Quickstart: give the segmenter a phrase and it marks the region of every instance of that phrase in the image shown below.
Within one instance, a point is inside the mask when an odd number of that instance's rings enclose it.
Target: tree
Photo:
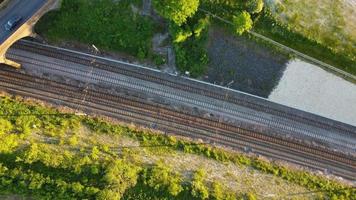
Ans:
[[[185,41],[193,34],[189,26],[178,26],[178,25],[174,23],[170,23],[169,28],[172,38],[174,43],[180,43]]]
[[[195,197],[199,199],[208,199],[209,197],[209,191],[207,187],[206,187],[204,183],[204,179],[206,175],[206,172],[202,169],[198,169],[195,173],[193,177],[192,183],[192,189],[191,193],[193,197]]]
[[[218,200],[223,200],[224,198],[224,192],[222,186],[219,182],[213,182],[212,187],[213,188],[212,191],[212,195],[213,199]]]
[[[258,13],[262,11],[264,4],[263,0],[248,0],[246,3],[246,7],[248,12],[253,13]]]
[[[244,11],[240,13],[236,16],[233,16],[233,22],[234,28],[237,34],[240,35],[246,31],[250,30],[252,27],[253,23],[251,17],[249,13],[245,11]]]
[[[0,135],[5,134],[9,132],[13,129],[13,127],[10,121],[4,119],[0,119]]]
[[[199,19],[196,25],[195,24],[193,30],[195,37],[200,37],[201,33],[208,28],[209,24],[210,26],[210,21],[209,16],[204,17],[206,18]]]
[[[13,126],[10,121],[4,119],[0,119],[0,153],[10,153],[18,144],[17,139],[18,141],[18,137],[15,135],[10,133],[13,128]]]
[[[109,187],[100,192],[98,199],[120,199],[126,190],[127,189],[136,185],[140,168],[124,160],[120,159],[112,161],[106,166],[105,172],[105,175],[103,176],[103,180],[108,186]]]
[[[183,188],[181,184],[182,180],[181,176],[177,173],[173,172],[173,170],[169,167],[160,162],[158,162],[156,166],[152,167],[152,169],[148,170],[144,173],[145,179],[146,179],[145,184],[153,188],[157,191],[168,191],[169,194],[173,196],[177,196],[182,190],[183,192]]]
[[[153,4],[157,12],[162,16],[167,19],[172,21],[178,25],[180,26],[181,25],[186,22],[187,18],[192,17],[195,13],[197,11],[199,4],[199,0],[153,0]]]

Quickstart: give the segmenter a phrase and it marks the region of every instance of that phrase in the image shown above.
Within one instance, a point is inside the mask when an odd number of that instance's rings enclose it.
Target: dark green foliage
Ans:
[[[242,11],[245,9],[245,1],[243,0],[201,0],[201,6],[202,8],[211,12],[225,19],[230,20],[232,19],[232,15],[237,12]]]
[[[111,199],[115,200],[120,199],[126,190],[136,185],[138,177],[138,173],[140,170],[140,168],[123,160],[115,160],[108,165],[105,170],[105,175],[103,176],[103,180],[106,184],[107,186],[105,191],[100,193],[99,196],[106,197],[100,199]],[[106,194],[109,193],[110,195]]]
[[[154,24],[150,19],[132,11],[131,4],[137,5],[138,0],[122,0],[118,1],[106,0],[94,0],[90,1],[84,0],[63,0],[62,7],[59,11],[52,12],[43,18],[36,27],[37,31],[45,36],[52,41],[61,41],[65,40],[76,41],[88,44],[94,44],[100,48],[108,50],[123,51],[143,59],[150,56],[151,46],[151,38],[156,28]]]
[[[158,192],[168,192],[168,195],[175,196],[176,196],[181,192],[183,191],[182,183],[182,179],[180,175],[172,170],[172,169],[166,166],[162,163],[158,163],[157,165],[145,171],[143,176],[144,178],[144,183],[150,187],[155,189]]]
[[[164,64],[166,63],[166,57],[162,55],[155,55],[157,54],[153,55],[152,59],[154,63],[157,67],[159,67]]]
[[[190,37],[194,34],[193,33],[191,29],[188,25],[180,26],[177,25],[173,23],[172,22],[169,26],[170,33],[173,40],[173,43],[180,43],[185,41]]]
[[[246,6],[246,10],[249,12],[254,14],[255,13],[260,13],[262,11],[264,4],[263,0],[249,0],[245,2]]]
[[[253,23],[249,13],[245,11],[239,13],[235,16],[233,16],[233,24],[235,32],[236,33],[239,35],[240,35],[246,31],[249,31],[252,27]]]
[[[174,24],[170,24],[170,31],[173,38],[174,44],[174,48],[176,56],[176,61],[178,69],[182,72],[188,71],[192,77],[197,77],[201,75],[205,72],[208,61],[208,58],[206,48],[206,44],[208,37],[208,27],[210,23],[209,21],[209,17],[205,16],[197,16],[191,19],[184,25],[180,27]]]

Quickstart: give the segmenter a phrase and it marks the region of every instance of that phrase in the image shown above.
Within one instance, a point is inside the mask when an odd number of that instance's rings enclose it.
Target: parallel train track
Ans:
[[[237,98],[234,95],[235,91],[231,92],[223,89],[218,89],[212,90],[212,87],[207,88],[202,84],[190,81],[178,81],[173,77],[163,77],[158,75],[153,71],[147,70],[137,69],[137,67],[129,67],[122,65],[114,65],[99,59],[94,60],[98,64],[94,67],[128,76],[157,83],[181,90],[210,97],[246,107],[252,109],[295,121],[328,130],[337,130],[342,132],[345,134],[355,137],[356,133],[356,129],[354,127],[331,121],[325,122],[325,120],[317,120],[312,117],[304,116],[272,107],[265,104],[267,102],[257,102],[249,100],[249,97],[243,98]],[[15,46],[17,48],[47,56],[85,65],[90,65],[95,56],[92,57],[74,54],[70,52],[54,48],[39,45],[35,43],[24,41],[22,41]]]
[[[247,146],[252,147],[257,154],[280,160],[283,160],[314,169],[321,170],[327,169],[331,170],[333,174],[349,179],[354,177],[356,168],[356,161],[354,157],[331,151],[322,148],[318,148],[294,141],[287,141],[281,138],[264,135],[252,130],[247,130],[218,120],[213,118],[198,116],[189,112],[174,110],[163,105],[147,102],[137,97],[131,97],[124,95],[119,96],[96,90],[87,89],[87,97],[85,102],[81,101],[81,88],[73,85],[42,79],[8,70],[2,70],[0,73],[1,82],[0,87],[10,92],[45,100],[56,101],[60,100],[67,105],[74,107],[80,105],[85,110],[121,119],[125,121],[138,123],[145,126],[149,126],[153,123],[157,124],[158,128],[167,132],[188,137],[198,138],[225,146],[241,149]]]
[[[262,122],[266,125],[271,128],[276,127],[288,133],[296,133],[301,130],[307,133],[311,137],[318,137],[319,140],[324,141],[325,144],[332,143],[338,143],[343,145],[347,144],[348,148],[352,148],[351,152],[355,151],[355,147],[351,144],[348,144],[349,141],[344,138],[340,142],[337,139],[325,137],[323,132],[314,132],[310,130],[303,130],[303,127],[297,127],[295,125],[291,127],[288,126],[292,124],[286,124],[282,121],[277,119],[271,119],[267,120],[255,114],[251,113],[243,113],[239,111],[231,113],[236,116],[240,116],[258,122]],[[61,56],[60,52],[57,56],[50,50],[40,52],[41,54],[48,55],[48,53],[53,57],[60,57],[61,59],[73,61],[75,63],[85,64],[88,65],[92,65],[92,59],[85,59],[83,62],[82,59],[77,57],[74,59],[72,54],[71,56],[66,54]],[[97,59],[95,62],[95,68],[99,68],[104,70],[113,71],[116,73],[122,74],[125,73],[125,69],[121,69],[116,66],[106,67],[103,63],[102,65]],[[34,64],[40,67],[50,67],[52,63],[46,63],[47,66],[41,64],[36,62],[27,64]],[[78,73],[74,69],[70,69],[63,66],[61,67],[69,72],[74,74]],[[168,90],[162,90],[161,93],[172,94],[172,92]],[[126,80],[126,84],[140,86],[134,82],[127,82]],[[28,59],[24,56],[20,56],[22,57],[22,62],[30,62],[23,59]],[[225,112],[232,112],[235,108],[230,108]],[[94,74],[92,78],[98,78],[99,74]],[[159,80],[163,79],[159,77],[154,77]],[[205,102],[203,106],[211,102]],[[38,48],[35,48],[31,50],[32,52]],[[346,133],[347,136],[353,133]],[[83,74],[78,74],[78,76],[83,76]],[[115,82],[109,83],[115,85]],[[181,85],[176,84],[178,88]],[[34,57],[30,59],[36,60]],[[191,85],[193,89],[195,85]],[[194,100],[198,103],[200,101]],[[325,127],[326,130],[329,127]],[[131,69],[126,69],[129,71]],[[134,71],[133,69],[130,71]]]

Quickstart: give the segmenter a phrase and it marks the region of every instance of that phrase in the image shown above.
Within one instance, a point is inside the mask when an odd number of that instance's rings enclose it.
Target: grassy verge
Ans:
[[[210,146],[159,134],[153,132],[111,123],[103,120],[80,116],[64,114],[54,109],[41,106],[37,103],[25,103],[20,99],[16,100],[8,97],[0,97],[0,194],[19,194],[34,197],[38,199],[120,199],[189,199],[233,199],[238,198],[253,199],[255,195],[251,193],[233,194],[218,182],[209,183],[203,170],[198,170],[194,172],[191,179],[184,179],[181,174],[164,164],[157,162],[148,165],[141,162],[149,155],[154,155],[163,152],[181,152],[199,155],[224,163],[231,163],[252,168],[258,171],[276,176],[312,190],[323,190],[319,197],[342,199],[350,199],[356,195],[356,190],[341,184],[307,172],[291,170],[256,158],[246,156]],[[154,149],[130,148],[121,148],[122,142],[129,139],[134,146],[155,147]],[[139,156],[145,151],[144,157]]]
[[[256,21],[253,29],[257,32],[280,43],[303,53],[309,56],[313,57],[326,63],[338,68],[351,74],[356,75],[356,62],[353,61],[346,56],[340,53],[335,53],[331,50],[323,45],[309,39],[298,33],[293,32],[286,27],[280,24],[269,15],[265,13],[261,15]]]
[[[141,1],[137,0],[129,0],[113,1],[109,0],[95,1],[81,1],[63,0],[61,9],[59,11],[51,12],[41,19],[35,28],[39,33],[52,42],[69,41],[75,41],[91,45],[94,44],[98,47],[104,50],[118,51],[127,53],[141,59],[154,57],[151,50],[151,39],[153,35],[159,28],[150,18],[141,16],[139,10]]]

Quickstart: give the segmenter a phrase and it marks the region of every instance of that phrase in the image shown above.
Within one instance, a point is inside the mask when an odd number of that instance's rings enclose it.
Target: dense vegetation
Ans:
[[[175,50],[177,66],[180,71],[185,72],[185,71],[189,72],[191,76],[195,77],[199,76],[205,72],[207,63],[208,63],[208,58],[205,46],[208,38],[208,28],[210,24],[210,19],[208,16],[200,15],[196,15],[195,17],[190,19],[182,26],[178,26],[177,24],[173,23],[170,24],[169,29],[173,40],[174,50]]]
[[[186,22],[187,18],[191,17],[194,15],[198,8],[199,4],[199,0],[153,0],[154,7],[155,7],[157,12],[161,15],[167,19],[172,21],[178,25],[181,25]]]
[[[173,137],[156,134],[127,127],[108,123],[102,120],[68,114],[60,113],[56,110],[43,107],[33,103],[26,103],[6,97],[0,97],[0,104],[0,194],[18,194],[33,197],[37,199],[174,199],[233,199],[238,198],[255,199],[255,194],[235,194],[228,192],[226,188],[218,182],[209,183],[205,178],[206,174],[202,169],[197,170],[190,181],[182,178],[181,174],[159,162],[152,165],[144,165],[137,157],[137,152],[133,149],[127,148],[117,149],[107,143],[102,143],[100,138],[106,135],[129,137],[139,142],[141,146],[149,146],[158,147],[152,152],[165,151],[180,151],[202,155],[223,162],[231,162],[240,165],[246,165],[263,172],[275,175],[313,190],[324,190],[323,194],[335,199],[349,199],[356,196],[356,191],[339,184],[302,171],[292,171],[274,164],[204,145],[197,145],[196,143],[177,139]],[[93,134],[99,136],[94,140],[80,134],[85,126]]]
[[[158,0],[154,1],[155,9],[170,22],[169,30],[173,40],[174,49],[176,54],[177,66],[182,72],[188,72],[193,77],[197,77],[201,75],[206,71],[206,67],[208,62],[208,58],[206,50],[206,44],[208,40],[208,30],[211,19],[203,12],[199,12],[199,8],[210,11],[233,21],[234,25],[233,29],[237,34],[241,35],[242,33],[251,29],[253,24],[250,13],[259,13],[263,7],[263,0],[239,1],[224,0],[222,1],[209,0],[193,1],[189,2],[195,6],[190,6],[183,0],[178,0],[160,1]],[[168,7],[180,7],[172,11],[168,10],[165,12],[161,11]],[[185,9],[188,7],[190,8],[189,10]],[[176,17],[179,16],[179,21]]]
[[[353,20],[356,16],[354,12],[355,5],[348,5],[351,1],[339,1],[317,0],[301,0],[297,2],[284,0],[276,2],[270,3],[269,2],[268,7],[276,21],[282,24],[289,29],[293,31],[301,34],[309,39],[327,47],[335,53],[339,53],[344,55],[356,62],[356,51],[355,47],[356,43],[356,38],[355,31],[356,25]],[[325,17],[327,16],[333,16],[331,17]]]
[[[254,30],[274,40],[299,51],[305,54],[332,65],[352,74],[356,74],[356,62],[350,58],[354,56],[350,51],[355,51],[353,50],[337,51],[333,49],[337,41],[325,39],[326,43],[321,43],[303,35],[292,31],[293,27],[287,25],[283,25],[273,17],[268,9],[263,9],[263,0],[257,0],[241,1],[237,0],[201,0],[197,13],[200,13],[202,9],[210,12],[220,17],[233,23],[233,27],[226,27],[229,29],[233,28],[233,31],[240,35],[244,32],[249,30],[253,27]],[[192,75],[195,77],[201,75],[205,70],[205,66],[208,60],[204,51],[206,40],[197,39],[196,45],[192,45],[192,40],[187,40],[185,47],[181,44],[182,48],[176,48],[176,52],[178,55],[178,66],[181,70],[192,71]],[[180,56],[181,54],[182,49],[191,49],[192,46],[196,48],[187,56]],[[188,18],[186,23],[191,25],[192,21]],[[216,20],[218,25],[224,22]],[[255,22],[254,27],[251,18]],[[183,30],[186,25],[183,24]]]
[[[154,143],[165,142],[178,143],[173,138],[154,136],[122,126],[111,125],[102,121],[69,114],[62,114],[57,111],[35,105],[26,105],[8,98],[0,98],[0,135],[1,139],[0,152],[0,193],[5,194],[9,193],[30,196],[36,199],[116,199],[190,199],[206,199],[198,197],[194,198],[197,190],[195,186],[183,179],[179,173],[175,172],[169,167],[159,163],[149,166],[142,165],[140,161],[135,158],[135,152],[128,149],[120,151],[114,149],[105,144],[94,141],[88,141],[80,135],[82,125],[88,128],[96,134],[124,135],[134,138],[144,144],[149,145]],[[208,191],[203,175],[199,175],[199,184],[205,188],[205,197],[209,194],[213,200],[214,195]],[[219,193],[224,193],[221,187]]]
[[[85,0],[63,0],[61,10],[50,13],[43,18],[36,27],[38,32],[42,34],[51,41],[57,42],[62,41],[76,41],[88,44],[94,44],[102,49],[126,52],[141,59],[153,57],[151,50],[151,38],[158,27],[152,20],[147,17],[141,16],[132,6],[140,6],[140,0],[122,0],[118,1],[106,0],[93,0],[89,1]]]
[[[349,73],[356,75],[356,62],[351,59],[346,53],[333,51],[330,47],[324,44],[319,43],[316,41],[306,37],[301,34],[302,33],[293,32],[290,27],[287,26],[280,23],[276,20],[274,18],[268,10],[265,10],[255,23],[254,30],[259,33],[276,41],[287,46],[331,65]]]
[[[176,56],[177,66],[182,73],[187,72],[194,77],[201,76],[206,70],[208,59],[206,51],[206,46],[208,39],[208,24],[213,23],[213,18],[206,17],[204,11],[210,12],[226,20],[233,22],[234,26],[225,26],[239,35],[252,28],[256,31],[274,40],[308,55],[332,65],[352,74],[356,74],[356,62],[350,59],[350,55],[341,51],[333,51],[330,45],[320,43],[293,31],[292,27],[286,26],[278,22],[264,5],[264,0],[189,0],[153,0],[153,5],[158,14],[167,20]],[[89,1],[81,0],[74,1],[63,0],[61,10],[50,13],[42,19],[36,29],[48,39],[55,42],[64,41],[77,41],[89,44],[94,44],[103,49],[125,52],[141,59],[148,58],[158,65],[163,64],[165,59],[151,52],[151,40],[154,33],[158,31],[159,27],[153,19],[140,14],[141,0],[123,0],[119,1],[103,0],[93,0]],[[224,22],[215,20],[218,25]]]

